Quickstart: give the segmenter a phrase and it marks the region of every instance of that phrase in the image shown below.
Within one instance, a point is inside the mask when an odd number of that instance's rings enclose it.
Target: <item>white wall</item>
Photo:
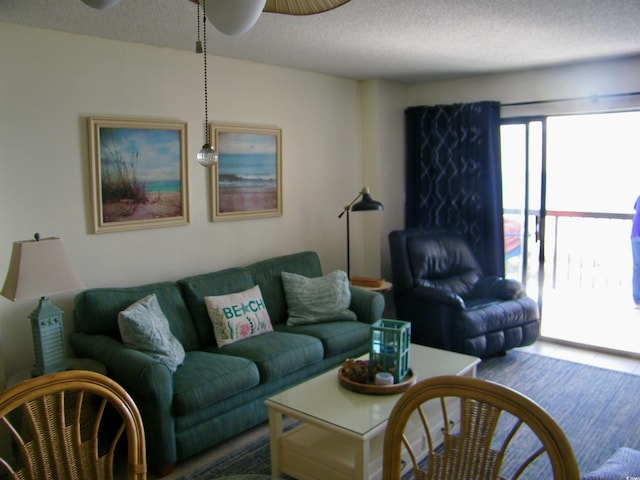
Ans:
[[[365,183],[371,188],[373,198],[384,203],[384,213],[353,215],[352,274],[390,277],[387,236],[390,231],[404,226],[404,109],[412,105],[497,100],[504,103],[640,91],[640,58],[428,83],[410,86],[375,80],[362,82],[216,57],[209,59],[209,121],[270,125],[283,128],[283,159],[284,215],[279,218],[210,223],[208,172],[193,160],[203,141],[202,57],[192,53],[97,39],[0,23],[0,274],[1,282],[8,266],[12,241],[31,238],[34,232],[63,237],[79,274],[87,286],[133,285],[245,264],[266,257],[305,249],[318,250],[325,272],[346,267],[346,230],[338,215]],[[89,115],[179,120],[188,122],[189,172],[191,223],[187,226],[92,235],[86,119]],[[2,382],[2,363],[7,376],[31,365],[33,358],[31,338],[27,317],[37,300],[12,303],[0,296],[0,386]],[[65,312],[66,329],[70,331],[73,292],[52,297]]]
[[[459,103],[489,100],[495,100],[505,104],[512,103],[561,99],[633,92],[640,91],[640,57],[578,64],[567,66],[510,73],[463,78],[454,80],[446,80],[410,86],[408,90],[408,106]],[[536,105],[526,113],[542,112],[549,107],[542,105]]]
[[[13,241],[32,238],[34,232],[63,238],[78,273],[88,287],[141,284],[245,264],[274,255],[309,249],[318,251],[325,271],[346,267],[344,242],[345,228],[337,215],[362,185],[358,85],[356,81],[216,57],[209,59],[209,120],[275,126],[283,129],[283,217],[225,222],[210,222],[208,171],[194,161],[203,141],[202,57],[194,53],[124,43],[0,23],[0,268],[0,281],[4,280]],[[92,234],[86,117],[103,116],[180,120],[188,122],[190,225],[119,233]],[[0,350],[7,376],[31,365],[33,357],[28,315],[38,300],[11,302],[0,296]],[[72,329],[72,299],[75,291],[51,297],[64,311],[67,333]]]
[[[356,239],[353,243],[352,251],[359,245],[364,247],[359,261],[363,268],[362,272],[352,272],[353,274],[374,277],[381,275],[391,281],[391,274],[388,243],[388,232],[404,227],[404,111],[407,99],[407,86],[389,81],[372,80],[360,83],[360,110],[363,126],[363,164],[365,183],[371,188],[372,198],[383,203],[385,211],[362,214],[367,216],[362,238]]]

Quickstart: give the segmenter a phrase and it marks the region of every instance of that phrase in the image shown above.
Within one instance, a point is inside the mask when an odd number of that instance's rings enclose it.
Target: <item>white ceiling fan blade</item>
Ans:
[[[241,35],[253,27],[261,14],[267,0],[205,0],[206,4],[206,14],[209,21],[213,24],[216,29],[225,34],[231,36]]]
[[[328,11],[347,3],[351,0],[267,0],[264,10],[265,12],[276,13],[291,15],[311,15]]]

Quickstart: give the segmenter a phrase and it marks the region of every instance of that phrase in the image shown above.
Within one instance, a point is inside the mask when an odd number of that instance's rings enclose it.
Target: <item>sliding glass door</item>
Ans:
[[[634,202],[640,191],[640,111],[603,114],[537,117],[505,120],[501,128],[504,220],[505,226],[505,264],[507,275],[523,280],[530,296],[538,299],[541,307],[543,336],[573,343],[593,345],[609,349],[640,353],[640,311],[634,310],[631,294],[632,265],[629,239]]]
[[[544,121],[539,119],[504,121],[501,130],[501,145],[503,188],[503,200],[505,240],[505,270],[508,277],[516,278],[524,283],[530,296],[542,302],[540,295],[544,281],[544,250],[542,241],[544,234],[544,210],[545,188],[543,175],[545,134]]]

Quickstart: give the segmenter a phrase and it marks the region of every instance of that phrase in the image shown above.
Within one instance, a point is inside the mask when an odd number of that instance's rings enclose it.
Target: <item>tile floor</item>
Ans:
[[[520,348],[519,350],[586,364],[594,366],[616,370],[637,375],[640,375],[640,358],[591,349],[577,347],[551,341],[541,340],[530,346]]]
[[[520,350],[562,359],[625,372],[640,376],[640,359],[580,348],[541,340],[530,346],[521,348]],[[195,469],[202,465],[209,464],[217,458],[222,457],[251,440],[268,433],[268,427],[266,423],[234,438],[230,441],[193,458],[178,465],[172,474],[162,478],[165,480],[176,480],[186,473]],[[149,480],[159,478],[150,472]]]
[[[621,288],[565,289],[545,289],[542,311],[542,329],[541,333],[543,337],[592,346],[592,348],[616,350],[640,358],[640,310],[635,308],[627,290]]]

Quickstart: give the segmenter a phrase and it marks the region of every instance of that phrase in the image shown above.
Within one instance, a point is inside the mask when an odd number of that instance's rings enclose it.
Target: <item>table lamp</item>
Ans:
[[[14,242],[8,272],[0,294],[11,301],[40,297],[38,305],[30,315],[34,346],[35,362],[32,372],[33,377],[68,369],[63,324],[62,311],[45,296],[66,291],[85,288],[75,271],[61,239],[53,237],[43,239],[36,233],[33,240],[19,241]]]
[[[361,284],[365,286],[372,286],[370,281],[375,279],[366,279],[358,276],[358,281],[354,281],[350,274],[350,230],[349,215],[350,211],[363,211],[384,210],[383,204],[371,198],[369,188],[365,186],[351,202],[351,203],[345,206],[339,217],[340,219],[346,212],[347,238],[347,273],[348,277],[353,284]],[[361,196],[362,200],[358,201]]]

